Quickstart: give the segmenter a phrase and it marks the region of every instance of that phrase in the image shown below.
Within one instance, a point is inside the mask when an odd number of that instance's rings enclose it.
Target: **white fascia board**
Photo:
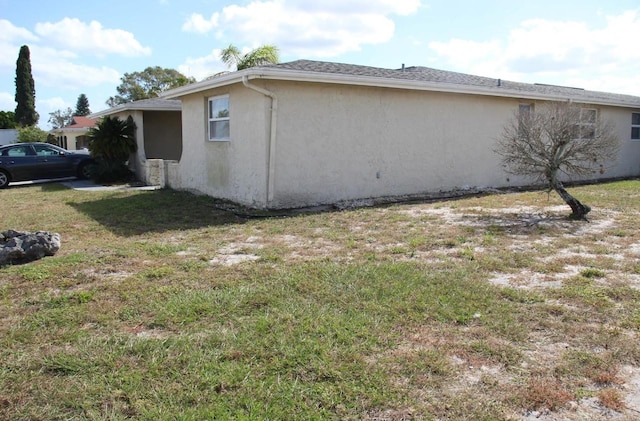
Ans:
[[[178,99],[184,96],[223,86],[230,85],[236,83],[241,83],[243,75],[255,73],[255,69],[248,69],[246,70],[233,72],[222,75],[209,78],[202,81],[172,89],[160,93],[159,97],[163,99]]]
[[[121,112],[130,111],[181,111],[181,104],[173,105],[141,104],[134,102],[129,102],[131,103],[120,104],[114,107],[103,110],[93,113],[88,116],[91,118],[97,118],[110,115],[116,114]]]
[[[83,128],[62,128],[54,129],[50,130],[51,133],[55,133],[72,132],[84,132],[89,130],[93,127],[87,127]]]

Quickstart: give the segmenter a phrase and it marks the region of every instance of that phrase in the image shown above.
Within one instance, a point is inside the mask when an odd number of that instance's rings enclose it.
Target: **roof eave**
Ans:
[[[59,128],[50,130],[50,132],[60,133],[63,132],[76,132],[87,131],[94,127],[71,128],[66,128],[62,127],[64,128]]]
[[[474,86],[451,83],[435,82],[355,75],[348,75],[336,73],[324,73],[275,68],[265,68],[257,67],[234,72],[170,90],[163,93],[161,97],[167,99],[178,99],[184,96],[241,82],[244,75],[251,79],[259,79],[319,83],[325,83],[377,87],[412,90],[489,96],[533,100],[567,101],[571,100],[597,105],[637,108],[637,104],[631,104],[623,102],[592,98],[586,99],[560,94],[550,94],[530,92],[502,87]]]
[[[123,112],[130,111],[181,111],[181,104],[171,105],[138,104],[137,105],[135,101],[130,103],[120,104],[114,107],[99,111],[93,113],[88,116],[91,118],[98,118]]]
[[[626,107],[633,107],[638,105],[622,102],[591,98],[586,99],[560,94],[546,94],[498,87],[472,86],[452,83],[434,82],[353,75],[315,73],[285,70],[263,69],[255,75],[249,75],[250,79],[257,78],[274,79],[303,82],[321,82],[339,84],[343,84],[413,90],[464,94],[490,96],[534,100],[569,101],[583,102],[595,105]]]
[[[245,70],[228,73],[220,76],[216,76],[194,83],[165,91],[160,94],[160,98],[167,99],[178,99],[187,95],[204,91],[241,82],[243,75],[252,74],[257,73],[255,68],[251,68]]]

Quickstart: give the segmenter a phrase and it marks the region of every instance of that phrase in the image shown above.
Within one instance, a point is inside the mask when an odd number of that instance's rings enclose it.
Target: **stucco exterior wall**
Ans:
[[[603,107],[592,107],[598,109],[600,118],[604,121],[610,121],[614,128],[620,141],[620,149],[617,160],[609,166],[602,175],[597,175],[597,178],[625,177],[640,176],[640,141],[636,140],[631,140],[631,131],[632,113],[640,112],[640,110],[625,108]]]
[[[333,203],[343,200],[442,192],[477,187],[504,187],[531,184],[534,180],[506,175],[493,148],[504,125],[518,109],[519,103],[533,103],[528,100],[461,94],[296,82],[251,80],[251,83],[275,93],[278,99],[274,168],[273,200],[267,204],[266,194],[270,120],[270,98],[237,84],[227,88],[183,97],[183,155],[179,167],[181,187],[257,207],[283,208]],[[611,107],[597,107],[602,118],[612,119],[622,139],[620,157],[614,168],[592,178],[640,175],[640,142],[630,142],[631,110]],[[223,94],[230,95],[231,137],[229,142],[207,142],[206,97]]]
[[[182,153],[182,125],[180,111],[144,111],[144,125],[143,129],[144,135],[144,150],[147,159],[156,159],[179,160]]]
[[[440,192],[477,187],[505,187],[532,184],[535,180],[506,174],[494,149],[496,139],[520,104],[533,101],[506,98],[434,92],[423,92],[377,88],[270,82],[266,86],[279,96],[277,172],[273,207],[287,207],[361,198]],[[597,107],[602,118],[612,120],[622,141],[618,162],[603,173],[589,178],[620,177],[640,174],[640,142],[630,142],[631,110],[609,107]]]
[[[184,97],[182,103],[183,151],[178,170],[179,188],[193,190],[217,197],[232,200],[249,206],[264,207],[266,201],[267,141],[269,126],[270,101],[259,93],[249,90],[240,84],[221,89],[209,91]],[[230,130],[230,141],[208,141],[207,101],[209,97],[229,94]]]
[[[57,129],[54,133],[59,145],[64,148],[70,150],[75,150],[82,149],[88,146],[88,136],[89,129]]]
[[[506,183],[506,176],[493,168],[499,167],[498,159],[492,150],[492,141],[519,102],[474,96],[362,87],[332,86],[318,87],[309,83],[272,85],[280,99],[277,166],[274,207],[289,207],[297,203],[312,204],[352,199],[443,191],[479,186],[493,186]]]

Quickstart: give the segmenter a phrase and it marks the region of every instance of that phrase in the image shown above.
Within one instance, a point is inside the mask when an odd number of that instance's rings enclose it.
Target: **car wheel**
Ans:
[[[10,179],[9,175],[6,171],[0,170],[0,189],[5,188],[8,186]]]
[[[81,179],[87,179],[91,177],[91,170],[92,164],[89,162],[85,162],[81,164],[80,165],[78,169],[77,177]]]

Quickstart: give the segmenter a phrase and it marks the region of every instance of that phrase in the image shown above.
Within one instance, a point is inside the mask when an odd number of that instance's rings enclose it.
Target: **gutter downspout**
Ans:
[[[267,200],[266,207],[268,208],[273,199],[275,187],[275,168],[276,146],[277,110],[278,112],[278,98],[274,93],[258,86],[250,84],[248,75],[242,75],[242,84],[249,89],[253,90],[271,98],[271,112],[270,129],[268,149],[267,160],[267,169],[266,192]]]

